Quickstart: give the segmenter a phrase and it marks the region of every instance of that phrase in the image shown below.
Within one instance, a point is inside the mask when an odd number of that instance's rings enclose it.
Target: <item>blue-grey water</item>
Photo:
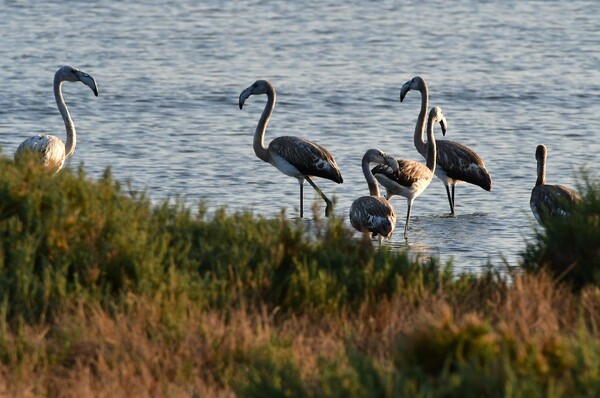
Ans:
[[[0,140],[3,156],[11,156],[19,143],[32,134],[54,134],[64,139],[64,126],[55,105],[52,89],[53,73],[62,65],[71,64],[95,76],[101,90],[97,99],[84,84],[64,84],[64,93],[78,131],[78,147],[66,167],[76,168],[82,163],[91,178],[98,178],[109,164],[118,180],[131,179],[135,189],[144,189],[155,202],[180,193],[190,205],[204,199],[210,208],[225,205],[232,211],[250,208],[256,214],[272,218],[284,207],[289,217],[298,217],[298,183],[257,158],[252,149],[252,135],[267,98],[252,96],[242,111],[237,107],[240,92],[259,78],[270,80],[277,88],[278,102],[267,132],[267,141],[279,135],[298,135],[321,143],[334,154],[345,178],[342,185],[319,179],[315,180],[325,193],[337,198],[336,214],[346,218],[352,200],[368,193],[359,162],[367,148],[377,147],[397,157],[422,160],[413,146],[412,136],[420,102],[419,92],[410,92],[403,103],[398,102],[401,85],[417,74],[426,78],[430,91],[430,105],[442,107],[450,125],[446,138],[464,143],[483,157],[494,181],[492,193],[467,184],[457,187],[457,215],[451,219],[443,184],[436,178],[413,206],[408,244],[402,237],[407,202],[398,196],[391,201],[398,213],[397,228],[390,245],[454,260],[457,269],[474,273],[490,260],[494,265],[515,264],[535,228],[528,199],[536,177],[534,151],[539,142],[548,145],[548,182],[576,187],[579,170],[586,165],[597,177],[600,149],[600,2],[576,0],[552,1],[411,1],[250,1],[238,2],[177,0],[135,2],[95,1],[2,1],[0,16]],[[305,210],[311,218],[311,203],[320,200],[306,183]]]

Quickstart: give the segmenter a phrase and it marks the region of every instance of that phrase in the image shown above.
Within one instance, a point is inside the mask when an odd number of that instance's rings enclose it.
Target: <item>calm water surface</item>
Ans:
[[[430,105],[442,107],[450,125],[446,138],[467,144],[484,158],[494,181],[492,193],[467,184],[457,187],[457,217],[447,217],[448,205],[443,185],[437,178],[415,202],[408,243],[402,237],[407,202],[401,197],[392,200],[400,218],[391,245],[455,260],[457,269],[474,273],[489,261],[500,267],[504,259],[514,265],[535,228],[528,202],[536,171],[534,155],[536,144],[545,143],[549,149],[548,182],[576,186],[579,169],[586,165],[597,177],[600,158],[600,1],[504,2],[466,1],[457,6],[450,2],[272,1],[161,1],[132,4],[103,0],[96,2],[3,1],[0,16],[0,142],[4,156],[11,156],[19,143],[32,134],[49,133],[64,138],[64,127],[55,105],[52,90],[53,74],[59,66],[70,63],[95,76],[101,93],[98,99],[82,84],[65,84],[64,93],[79,132],[77,151],[68,164],[72,168],[82,163],[92,178],[97,178],[109,164],[118,179],[131,179],[136,189],[145,189],[156,202],[180,193],[190,205],[204,199],[212,209],[225,204],[232,211],[250,208],[257,214],[272,218],[284,207],[289,218],[298,216],[298,183],[255,157],[252,147],[252,136],[266,97],[251,97],[241,112],[237,104],[239,93],[258,78],[270,79],[278,91],[278,102],[267,133],[267,141],[279,135],[299,135],[322,143],[334,154],[346,181],[341,185],[316,179],[325,193],[337,197],[336,213],[345,218],[352,200],[367,193],[359,162],[367,148],[377,147],[395,156],[423,161],[413,147],[412,135],[420,103],[420,94],[412,91],[401,105],[398,94],[403,83],[418,74],[426,78],[430,89]],[[309,215],[311,202],[320,200],[306,183],[306,208]]]

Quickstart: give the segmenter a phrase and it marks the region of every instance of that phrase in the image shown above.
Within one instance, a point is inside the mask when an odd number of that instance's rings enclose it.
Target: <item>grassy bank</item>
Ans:
[[[315,221],[312,231],[284,217],[269,220],[246,213],[227,214],[223,208],[208,216],[206,208],[190,209],[180,203],[152,206],[144,196],[129,193],[107,173],[98,181],[89,181],[81,170],[52,176],[30,163],[16,165],[0,159],[0,393],[11,396],[342,396],[600,396],[600,291],[594,277],[580,284],[568,282],[569,271],[556,278],[550,260],[540,260],[552,237],[544,233],[525,251],[526,272],[516,272],[511,280],[491,272],[478,276],[453,276],[450,269],[431,260],[411,260],[403,253],[375,249],[352,236],[339,219]],[[580,269],[577,262],[590,260],[570,257],[570,270]],[[598,195],[597,185],[588,184],[590,195]],[[596,265],[600,254],[590,251]],[[577,220],[586,224],[590,217]]]

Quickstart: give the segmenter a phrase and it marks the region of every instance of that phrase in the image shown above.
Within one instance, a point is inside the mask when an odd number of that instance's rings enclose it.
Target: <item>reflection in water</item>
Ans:
[[[391,249],[396,251],[406,250],[409,254],[409,258],[413,260],[418,258],[423,260],[427,260],[432,256],[439,256],[439,251],[437,251],[432,247],[414,240],[409,236],[409,240],[399,241],[393,241],[388,244]]]
[[[476,232],[487,228],[491,223],[490,217],[483,212],[453,216],[446,215],[419,216],[412,219],[409,237],[407,240],[401,239],[394,240],[389,243],[390,247],[397,250],[406,249],[415,255],[440,257],[443,263],[455,259],[454,255],[480,260],[483,266],[488,259],[478,251],[476,247],[482,247],[481,251],[485,253],[486,243],[482,242],[482,236]]]

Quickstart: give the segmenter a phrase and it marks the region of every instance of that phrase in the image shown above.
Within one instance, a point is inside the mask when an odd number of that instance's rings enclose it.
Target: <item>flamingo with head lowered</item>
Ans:
[[[361,197],[353,201],[349,213],[349,217],[351,224],[355,229],[364,233],[371,233],[373,238],[379,236],[379,244],[383,238],[390,239],[395,228],[396,218],[396,212],[386,198],[380,197],[380,193],[377,181],[373,175],[369,167],[370,163],[376,163],[390,168],[390,172],[394,173],[398,173],[398,162],[393,158],[377,149],[369,149],[364,155],[362,161],[362,168],[369,190],[370,195]]]

